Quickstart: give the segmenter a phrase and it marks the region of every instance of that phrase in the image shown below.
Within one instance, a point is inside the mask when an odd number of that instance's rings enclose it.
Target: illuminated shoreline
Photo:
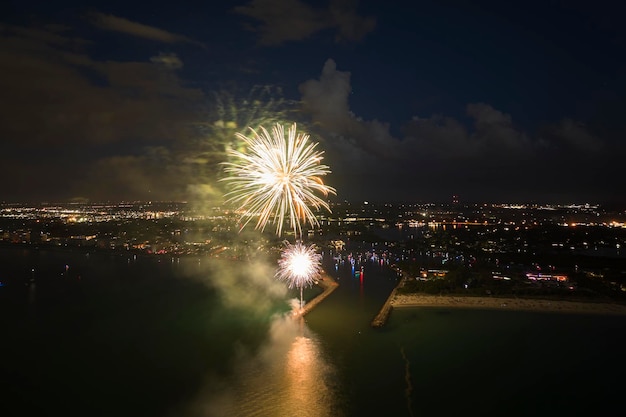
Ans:
[[[618,315],[626,315],[626,305],[606,302],[590,302],[559,300],[523,298],[489,297],[457,296],[448,296],[417,294],[395,294],[390,301],[391,308],[428,307],[433,307],[504,310],[560,313]]]

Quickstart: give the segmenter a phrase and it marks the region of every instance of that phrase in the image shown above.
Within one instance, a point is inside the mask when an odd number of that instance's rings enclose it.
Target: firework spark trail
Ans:
[[[297,132],[295,122],[289,129],[286,136],[283,124],[275,123],[270,134],[263,126],[258,129],[248,128],[252,133],[249,137],[237,132],[236,136],[245,144],[244,151],[231,149],[228,153],[232,160],[224,163],[225,171],[229,175],[221,180],[228,182],[232,190],[226,194],[226,203],[238,205],[238,210],[243,212],[240,221],[242,230],[254,217],[258,216],[256,228],[263,231],[269,221],[276,224],[276,233],[279,237],[282,233],[283,223],[286,217],[296,237],[296,243],[292,246],[288,241],[281,254],[276,278],[287,282],[290,288],[300,288],[300,312],[303,307],[303,287],[312,285],[321,274],[321,255],[317,253],[315,245],[306,246],[301,243],[302,235],[302,221],[307,222],[313,227],[320,226],[312,208],[330,210],[329,204],[315,193],[321,193],[325,198],[329,194],[335,194],[335,189],[324,184],[321,178],[330,172],[328,166],[321,164],[323,152],[316,150],[317,144],[309,141],[309,135]]]
[[[248,149],[246,153],[230,149],[229,154],[235,162],[225,162],[225,171],[229,176],[221,179],[230,183],[232,190],[226,194],[227,202],[237,205],[243,211],[241,228],[248,224],[254,216],[259,215],[256,228],[263,230],[269,221],[276,223],[276,234],[281,236],[284,218],[288,216],[290,225],[297,237],[302,235],[301,219],[314,227],[320,225],[311,208],[330,210],[327,202],[316,195],[316,191],[325,196],[335,193],[335,189],[324,184],[321,177],[330,173],[329,167],[320,163],[324,152],[316,150],[317,143],[310,142],[307,134],[297,133],[295,122],[289,129],[286,137],[283,125],[277,123],[273,128],[271,134],[262,126],[259,132],[251,128],[252,136],[247,136],[237,133],[238,138],[244,141]]]
[[[237,141],[236,132],[243,133],[246,127],[258,128],[263,125],[268,125],[284,122],[289,119],[290,110],[295,104],[282,98],[282,93],[280,89],[269,86],[255,86],[245,97],[240,95],[235,96],[225,91],[213,92],[212,110],[207,118],[208,122],[203,124],[207,135],[211,137],[213,142],[217,142],[226,153],[228,149],[240,149],[241,142]]]
[[[413,389],[411,381],[410,367],[410,363],[408,359],[405,354],[404,347],[401,347],[400,351],[403,358],[405,362],[405,379],[407,386],[405,390],[405,396],[406,398],[408,411],[410,416],[413,416],[412,404],[411,399],[411,394]]]
[[[243,132],[249,127],[257,128],[263,125],[268,125],[283,122],[289,119],[287,109],[292,105],[277,95],[279,91],[267,86],[256,86],[245,97],[240,94],[234,95],[224,91],[214,91],[211,95],[211,100],[208,106],[203,120],[193,124],[202,134],[202,141],[198,143],[200,157],[219,156],[219,162],[224,162],[227,149],[237,149],[239,144],[235,135],[238,132]]]
[[[321,255],[317,253],[317,249],[315,245],[306,246],[299,242],[292,245],[286,241],[286,246],[281,255],[278,269],[276,273],[276,278],[287,282],[289,288],[299,288],[301,293],[300,298],[300,309],[302,309],[302,289],[306,286],[311,287],[316,279],[321,275]]]

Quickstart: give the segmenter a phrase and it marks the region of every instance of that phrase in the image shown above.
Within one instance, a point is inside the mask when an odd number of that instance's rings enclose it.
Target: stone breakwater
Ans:
[[[315,307],[327,297],[337,288],[339,284],[332,278],[326,274],[322,274],[321,279],[317,281],[317,285],[323,289],[322,293],[321,293],[305,304],[301,311],[294,311],[293,316],[296,317],[301,317],[307,314]]]
[[[395,265],[390,266],[400,277],[396,286],[392,291],[390,295],[379,312],[374,318],[371,323],[371,327],[378,328],[384,326],[391,312],[393,305],[393,301],[397,296],[397,289],[403,287],[405,283],[411,277],[399,268]]]
[[[397,296],[396,294],[398,286],[396,286],[392,291],[392,292],[384,304],[379,312],[374,318],[371,323],[371,326],[377,328],[384,326],[387,320],[393,306],[393,301]]]

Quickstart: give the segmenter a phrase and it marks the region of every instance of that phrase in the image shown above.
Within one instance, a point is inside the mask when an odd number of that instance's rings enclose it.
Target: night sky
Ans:
[[[328,1],[254,0],[213,2],[175,2],[89,1],[14,1],[2,10],[0,33],[0,202],[163,200],[219,200],[221,190],[212,150],[220,148],[214,126],[228,118],[221,110],[229,99],[240,114],[281,111],[307,130],[325,152],[324,162],[334,171],[325,180],[339,191],[336,200],[446,202],[454,194],[466,202],[538,202],[542,203],[625,202],[626,120],[626,8],[615,1],[424,1],[406,2],[332,0]]]

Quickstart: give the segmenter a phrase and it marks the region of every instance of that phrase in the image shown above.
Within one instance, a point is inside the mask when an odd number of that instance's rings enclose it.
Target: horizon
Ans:
[[[525,201],[460,201],[462,200],[454,201],[452,198],[448,201],[387,201],[365,200],[352,201],[328,199],[329,205],[340,204],[361,205],[365,206],[370,205],[434,205],[459,207],[478,206],[486,205],[491,206],[528,206],[525,208],[539,208],[543,206],[554,206],[562,208],[604,208],[608,207],[626,209],[626,203],[614,201],[610,202],[584,201],[557,202]],[[1,201],[0,206],[43,206],[66,205],[104,205],[112,206],[129,205],[174,204],[188,205],[193,206],[194,202],[179,200],[118,200],[96,201],[69,201]],[[217,204],[209,208],[226,208],[225,204]],[[315,211],[324,212],[323,208],[315,209]]]

